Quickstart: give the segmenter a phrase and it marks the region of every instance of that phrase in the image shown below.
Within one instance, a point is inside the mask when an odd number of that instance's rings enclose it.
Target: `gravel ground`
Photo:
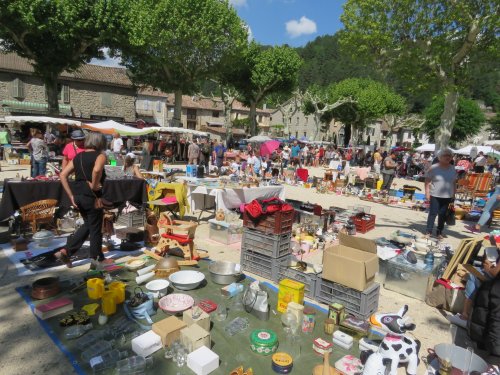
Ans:
[[[13,264],[0,252],[0,322],[0,357],[2,361],[0,373],[4,375],[35,374],[67,375],[74,373],[72,366],[37,322],[27,305],[15,290],[16,287],[30,284],[39,276],[19,277]],[[319,194],[312,190],[296,187],[286,186],[286,198],[298,199],[320,204],[326,207],[332,206],[345,207],[359,204],[370,205],[377,218],[376,229],[362,236],[369,238],[375,238],[386,235],[397,229],[410,230],[420,233],[424,230],[426,214],[401,208],[389,207],[374,203],[361,202],[358,198]],[[441,342],[449,342],[449,324],[439,311],[429,307],[423,302],[381,288],[379,311],[395,312],[404,304],[409,304],[409,314],[418,327],[414,334],[422,343],[421,356],[427,348]],[[211,258],[239,261],[239,250],[217,246],[202,239],[208,238],[208,223],[202,222],[197,231],[197,243],[199,247],[209,251]],[[45,273],[44,276],[56,275],[63,279],[75,277],[86,272],[88,265],[74,268]],[[447,233],[449,237],[446,241],[455,245],[463,238],[468,236],[463,227],[463,223],[459,222]],[[23,166],[6,166],[2,163],[1,181],[7,177],[14,177],[18,172],[26,176],[29,170]],[[316,175],[323,175],[319,168],[312,171]],[[396,180],[398,186],[405,184],[406,180]],[[422,184],[412,182],[413,185],[423,187]],[[425,373],[422,365],[418,373]]]

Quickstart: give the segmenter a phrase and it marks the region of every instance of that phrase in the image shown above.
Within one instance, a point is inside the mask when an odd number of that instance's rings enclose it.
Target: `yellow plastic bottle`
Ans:
[[[111,283],[110,283],[108,287],[111,292],[115,293],[115,298],[116,304],[120,304],[124,302],[125,300],[125,285],[123,282],[115,281]]]
[[[114,292],[112,291],[107,291],[103,293],[102,300],[102,304],[101,308],[103,313],[108,316],[113,314],[116,313],[116,302],[115,300],[116,296]]]
[[[87,281],[87,289],[88,297],[92,299],[98,299],[102,297],[104,292],[104,280],[97,278],[92,278],[88,280]]]
[[[377,190],[381,190],[383,183],[383,179],[379,179],[377,182],[377,186],[376,184]]]

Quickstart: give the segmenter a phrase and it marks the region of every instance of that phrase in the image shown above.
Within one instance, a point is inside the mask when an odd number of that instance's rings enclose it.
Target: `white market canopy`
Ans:
[[[487,140],[489,141],[485,141],[484,144],[486,146],[500,146],[500,140]]]
[[[470,145],[455,151],[455,153],[462,155],[470,155],[473,147],[476,147],[478,153],[482,151],[486,156],[489,153],[495,153],[496,151],[493,147],[489,146],[478,146]]]
[[[80,121],[66,119],[64,118],[58,118],[42,116],[5,116],[5,122],[14,124],[35,123],[42,123],[54,125],[61,125],[78,126],[82,125]]]
[[[121,135],[130,136],[138,136],[152,133],[158,131],[159,127],[152,127],[140,129],[122,124],[109,119],[108,121],[90,124],[83,124],[82,126],[83,128],[99,132],[105,134],[112,134],[117,133]]]
[[[191,129],[188,129],[180,127],[154,127],[155,131],[159,132],[180,133],[187,134],[191,134],[197,136],[208,137],[208,133]]]
[[[253,142],[260,143],[266,142],[272,140],[271,138],[266,136],[262,136],[258,135],[259,136],[254,136],[246,140],[249,142]]]
[[[424,144],[424,145],[417,147],[416,150],[420,152],[434,152],[435,150],[435,144]]]

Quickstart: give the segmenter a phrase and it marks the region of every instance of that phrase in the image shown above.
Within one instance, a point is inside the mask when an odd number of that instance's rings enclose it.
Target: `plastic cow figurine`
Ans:
[[[401,308],[397,314],[375,314],[371,316],[370,321],[371,324],[387,332],[385,337],[380,345],[375,357],[371,358],[374,355],[372,351],[366,351],[362,353],[361,360],[365,365],[363,375],[396,375],[400,363],[407,363],[406,371],[408,375],[416,375],[419,359],[420,342],[412,338],[405,336],[406,331],[411,331],[415,329],[415,324],[408,324],[404,316],[408,310],[408,306],[406,305]],[[389,373],[385,370],[390,367]]]

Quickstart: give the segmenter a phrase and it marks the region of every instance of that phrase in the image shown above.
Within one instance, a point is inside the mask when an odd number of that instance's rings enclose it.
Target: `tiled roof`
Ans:
[[[184,108],[200,109],[213,110],[218,110],[222,111],[223,107],[221,101],[216,98],[215,103],[212,99],[204,98],[194,95],[195,96],[183,95],[182,100],[183,101],[182,106]],[[139,88],[139,95],[160,97],[167,98],[167,105],[174,105],[174,93],[165,93],[160,90],[157,90],[150,87]],[[233,101],[233,111],[238,111],[249,112],[250,109],[237,100]],[[272,110],[257,108],[257,114],[270,114]]]
[[[76,72],[62,72],[61,77],[71,80],[91,82],[113,85],[113,86],[132,87],[133,85],[124,68],[108,67],[90,64],[84,64]],[[23,73],[33,74],[34,70],[30,63],[29,64],[28,59],[23,58],[14,53],[0,53],[0,71],[20,72]]]

